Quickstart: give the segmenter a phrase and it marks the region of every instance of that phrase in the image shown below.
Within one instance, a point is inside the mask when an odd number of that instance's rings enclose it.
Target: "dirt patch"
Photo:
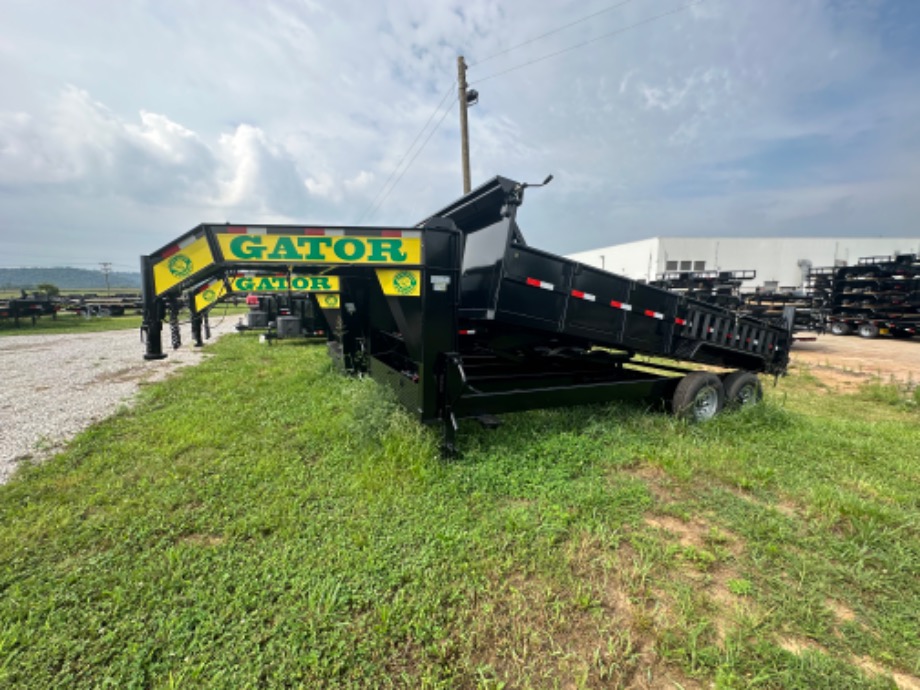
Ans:
[[[826,384],[845,392],[854,390],[868,381],[877,378],[886,381],[893,380],[903,384],[920,382],[920,337],[909,340],[899,340],[888,338],[864,339],[857,336],[843,336],[821,335],[813,342],[796,342],[791,352],[792,366],[807,367],[813,375]]]
[[[793,636],[786,636],[778,638],[777,643],[781,648],[790,653],[798,656],[807,651],[818,652],[829,655],[828,650],[818,643],[810,639]]]
[[[681,563],[674,575],[691,582],[696,589],[704,593],[708,600],[707,608],[711,616],[717,643],[722,644],[739,624],[739,619],[745,616],[753,616],[759,613],[752,601],[731,590],[733,584],[744,583],[740,576],[737,565],[744,552],[742,541],[732,533],[714,526],[699,518],[685,521],[669,516],[655,515],[645,517],[645,524],[676,537],[678,543],[683,550]]]
[[[145,371],[136,367],[126,367],[115,371],[103,373],[93,379],[90,385],[109,383],[122,383],[140,381],[151,377],[151,372]]]
[[[853,621],[856,619],[856,614],[851,608],[838,601],[829,599],[825,603],[829,610],[832,612],[839,623],[845,623]]]
[[[676,482],[661,467],[645,463],[638,463],[632,466],[615,468],[611,470],[611,476],[622,473],[627,474],[644,482],[655,501],[659,503],[666,503],[676,501],[680,496],[680,491]]]
[[[210,547],[218,546],[224,543],[225,539],[222,536],[210,534],[190,534],[182,537],[178,540],[182,543],[193,545],[195,546]]]
[[[686,521],[667,515],[653,515],[645,517],[645,523],[654,528],[665,531],[675,536],[680,546],[698,549],[707,549],[719,551],[726,551],[736,558],[742,553],[740,541],[734,534],[714,526],[702,519],[696,518]]]
[[[912,675],[887,669],[871,659],[867,657],[855,657],[852,662],[869,675],[878,676],[890,677],[899,690],[920,690],[920,679]]]
[[[705,543],[705,536],[708,532],[709,526],[701,520],[694,520],[688,523],[670,516],[657,515],[645,517],[645,523],[654,528],[668,532],[677,537],[678,543],[684,547],[704,548]]]
[[[573,541],[568,552],[570,573],[552,581],[535,574],[515,574],[499,585],[471,614],[469,636],[474,641],[470,656],[480,678],[484,668],[488,677],[512,687],[606,688],[611,687],[648,688],[701,688],[699,684],[662,660],[656,651],[657,615],[651,614],[642,598],[632,596],[638,555],[625,541],[615,548],[604,544],[589,535],[583,535]]]
[[[785,516],[790,517],[796,517],[800,515],[799,507],[792,501],[788,499],[782,499],[773,503],[766,502],[761,500],[744,490],[736,487],[726,486],[724,488],[738,498],[755,505],[764,509],[773,509]]]

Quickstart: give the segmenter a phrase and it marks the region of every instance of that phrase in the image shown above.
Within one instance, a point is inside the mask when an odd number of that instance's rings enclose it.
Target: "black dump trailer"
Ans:
[[[789,326],[767,322],[628,279],[528,246],[516,219],[527,185],[498,176],[410,228],[201,225],[142,261],[145,300],[144,333],[147,359],[163,358],[161,330],[164,319],[169,322],[174,347],[180,342],[176,301],[181,293],[228,280],[226,276],[245,267],[287,272],[292,278],[334,280],[335,292],[314,294],[330,328],[328,346],[331,356],[348,372],[365,373],[393,389],[402,404],[426,423],[443,422],[446,450],[453,451],[459,419],[474,418],[487,425],[496,423],[495,415],[520,410],[631,399],[663,403],[682,415],[704,420],[719,412],[725,403],[746,404],[760,399],[759,372],[779,376],[786,370],[792,338]],[[686,369],[680,361],[723,368],[723,374]],[[191,299],[193,334],[203,312]]]

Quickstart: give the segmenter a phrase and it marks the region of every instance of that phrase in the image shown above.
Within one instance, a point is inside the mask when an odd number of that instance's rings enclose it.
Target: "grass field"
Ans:
[[[415,423],[373,381],[343,378],[333,371],[321,346],[288,341],[267,349],[250,336],[233,336],[208,346],[212,359],[144,392],[141,403],[80,435],[68,451],[0,488],[0,687],[505,687],[858,688],[915,687],[920,673],[920,421],[916,397],[878,383],[850,395],[833,395],[806,371],[782,380],[763,406],[695,427],[634,407],[613,405],[511,414],[496,432],[463,426],[464,457],[449,463],[437,458],[438,434]]]
[[[30,317],[21,317],[17,326],[12,319],[0,319],[0,337],[5,336],[47,334],[67,334],[133,329],[139,328],[141,324],[141,316],[128,314],[117,317],[97,317],[87,318],[81,315],[68,312],[60,312],[54,319],[49,315],[39,317],[33,326]]]
[[[40,316],[33,325],[30,318],[20,318],[20,326],[16,325],[12,319],[0,319],[0,337],[20,335],[53,334],[72,334],[119,330],[139,329],[143,320],[140,315],[127,313],[123,316],[113,317],[87,317],[69,312],[60,312],[55,319],[50,316]],[[228,303],[215,305],[211,315],[212,320],[221,318],[226,315],[246,314],[247,308],[243,305],[233,305]],[[179,318],[184,322],[188,320],[188,311],[182,311]]]

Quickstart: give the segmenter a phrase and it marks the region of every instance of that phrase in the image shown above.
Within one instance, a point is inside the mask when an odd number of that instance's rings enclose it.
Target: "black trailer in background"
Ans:
[[[145,303],[144,330],[148,359],[162,358],[162,321],[170,319],[173,344],[179,341],[175,305],[178,296],[246,267],[334,277],[339,281],[338,309],[322,309],[329,326],[329,353],[347,371],[368,374],[394,390],[401,403],[425,422],[444,422],[446,448],[453,449],[459,419],[474,418],[491,425],[497,413],[634,398],[667,403],[679,414],[705,420],[720,411],[724,403],[745,404],[758,400],[762,391],[756,373],[783,374],[792,337],[788,325],[777,325],[647,285],[528,246],[516,220],[526,185],[498,176],[411,228],[339,228],[288,226],[198,226],[171,245],[142,258]],[[709,365],[730,370],[720,375],[664,363],[660,359]]]
[[[857,334],[865,338],[875,338],[881,335],[889,335],[896,338],[909,338],[920,334],[920,255],[907,254],[895,256],[876,256],[860,258],[855,266],[813,268],[809,277],[813,292],[813,299],[820,301],[823,306],[828,330],[835,335]]]

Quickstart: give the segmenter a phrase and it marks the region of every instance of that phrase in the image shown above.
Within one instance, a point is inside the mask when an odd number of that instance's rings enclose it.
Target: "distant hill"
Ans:
[[[39,284],[50,283],[63,290],[71,290],[78,289],[91,290],[106,289],[105,275],[100,271],[66,267],[56,267],[54,268],[0,268],[0,290],[19,289],[34,290]],[[140,273],[112,272],[108,276],[110,288],[140,289],[141,285]]]

